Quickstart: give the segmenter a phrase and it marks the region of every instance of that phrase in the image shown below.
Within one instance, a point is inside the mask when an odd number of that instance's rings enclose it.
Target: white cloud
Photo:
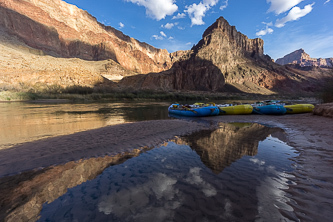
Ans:
[[[268,27],[273,25],[273,23],[271,22],[267,23],[263,22],[262,23],[266,25],[266,28],[261,30],[257,32],[256,31],[256,36],[263,36],[267,34],[272,34],[274,30],[271,28]]]
[[[267,26],[266,29],[261,30],[258,32],[256,32],[256,36],[264,36],[264,35],[273,33],[273,29],[272,29]]]
[[[191,6],[186,6],[187,10],[184,10],[188,13],[191,20],[192,25],[201,25],[205,24],[202,19],[205,15],[206,11],[208,10],[204,4],[203,3],[199,3],[198,5],[194,3],[195,4],[189,5]]]
[[[267,23],[265,22],[261,22],[264,24],[268,26],[273,26],[273,23],[271,22]]]
[[[152,35],[152,39],[153,38],[156,40],[164,40],[162,39],[166,38],[169,40],[173,40],[173,37],[170,36],[169,39],[168,36],[162,31],[160,31],[160,35]]]
[[[119,27],[120,29],[124,27],[125,25],[121,22],[119,22]]]
[[[192,5],[186,6],[186,10],[183,11],[187,12],[191,20],[191,26],[196,25],[201,25],[205,24],[203,20],[203,17],[205,17],[205,13],[213,6],[215,6],[218,2],[220,0],[204,0],[198,4],[194,3]]]
[[[280,28],[286,25],[284,24],[290,21],[294,21],[297,20],[302,17],[303,17],[312,11],[314,3],[311,4],[307,5],[303,8],[305,9],[300,9],[299,7],[295,7],[290,10],[287,16],[281,19],[278,19],[275,24],[276,27]]]
[[[293,7],[297,5],[304,0],[265,0],[268,2],[266,3],[271,3],[271,5],[269,9],[268,8],[268,12],[275,12],[277,15],[287,11],[291,9]]]
[[[220,10],[224,10],[228,5],[228,0],[225,0],[224,3],[224,5],[220,6]]]
[[[166,37],[168,36],[162,31],[160,31],[161,36]]]
[[[329,3],[331,0],[327,0],[323,3],[325,4]]]
[[[154,38],[156,40],[162,40],[165,39],[161,36],[157,35],[153,35],[152,38]]]
[[[184,13],[178,13],[177,15],[172,17],[172,19],[180,19],[185,18],[186,14]]]
[[[125,1],[135,3],[140,6],[144,6],[146,9],[146,14],[154,19],[159,20],[164,19],[167,15],[171,16],[172,14],[178,10],[178,6],[175,4],[175,0],[127,0]]]
[[[161,25],[162,28],[170,29],[174,27],[176,25],[178,25],[178,23],[166,23],[165,25]]]

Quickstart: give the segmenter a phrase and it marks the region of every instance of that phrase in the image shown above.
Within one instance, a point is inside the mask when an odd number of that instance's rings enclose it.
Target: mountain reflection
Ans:
[[[138,156],[143,151],[137,150],[131,151],[133,152],[116,155],[69,162],[63,165],[56,166],[22,173],[17,175],[0,178],[0,221],[37,221],[41,211],[45,203],[51,203],[66,193],[69,188],[73,188],[98,176],[109,166],[119,164],[132,157]],[[257,154],[259,142],[266,139],[270,134],[275,137],[283,139],[284,131],[280,129],[267,127],[254,123],[220,123],[218,129],[201,131],[175,140],[175,143],[189,146],[196,151],[202,162],[216,174],[222,172],[224,168],[230,165],[245,155],[253,156]],[[201,168],[191,163],[191,158],[186,160],[186,155],[182,156],[176,161],[174,157],[169,159],[172,162],[167,162],[165,153],[162,153],[163,160],[152,163],[149,163],[149,169],[162,168],[166,163],[165,170],[169,171],[171,166],[180,170],[182,166],[189,164],[190,168],[186,176],[185,182],[202,187],[203,192],[206,197],[216,196],[216,189],[199,176]],[[155,185],[160,185],[163,192],[159,193],[160,189],[152,189],[152,193],[156,195],[156,198],[168,199],[173,197],[168,191],[169,187],[165,184],[173,185],[176,183],[179,172],[174,175],[168,175],[163,171],[157,174],[157,177],[146,183],[150,186],[151,182]],[[111,212],[108,204],[121,200],[126,202],[128,197],[128,191],[137,194],[137,190],[130,188],[113,195],[101,198],[101,192],[92,194],[97,200],[102,198],[98,204],[99,210],[107,215]],[[144,205],[149,199],[141,198],[141,193],[140,196],[139,206]],[[117,212],[118,216],[122,218],[124,212],[119,209]],[[171,151],[171,155],[180,155]],[[168,146],[167,142],[161,146]],[[141,165],[146,162],[141,160]],[[164,181],[161,185],[158,181]],[[118,209],[117,205],[111,205]],[[81,191],[86,194],[86,190]],[[196,159],[200,162],[199,158]]]
[[[48,203],[52,202],[67,192],[67,189],[78,186],[80,184],[93,179],[104,171],[108,167],[112,165],[121,163],[130,158],[138,155],[142,152],[138,150],[134,150],[130,153],[125,153],[121,155],[100,157],[77,161],[68,162],[66,164],[33,171],[25,172],[18,175],[0,178],[0,221],[36,221],[38,218],[41,210],[44,203]]]
[[[186,137],[183,139],[200,157],[202,162],[215,173],[218,174],[222,172],[224,168],[228,167],[234,162],[243,157],[244,155],[253,156],[257,154],[259,142],[265,140],[269,135],[273,135],[281,140],[285,140],[284,130],[277,128],[273,128],[255,123],[219,123],[219,128],[215,130],[206,130],[198,132]]]

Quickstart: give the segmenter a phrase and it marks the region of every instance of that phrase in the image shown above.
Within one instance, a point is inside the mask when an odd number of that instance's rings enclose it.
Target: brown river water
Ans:
[[[30,103],[14,102],[12,103],[0,103],[0,149],[7,148],[22,143],[55,136],[71,134],[82,131],[94,129],[107,126],[145,120],[168,119],[167,107],[170,103],[143,103],[139,102],[117,103],[94,103],[74,104]]]

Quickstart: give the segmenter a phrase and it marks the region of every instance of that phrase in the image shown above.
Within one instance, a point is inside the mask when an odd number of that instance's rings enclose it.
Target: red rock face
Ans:
[[[77,68],[66,65],[57,65],[60,61],[54,61],[53,68],[46,67],[42,71],[39,65],[44,58],[38,57],[41,61],[30,59],[31,63],[35,62],[35,65],[28,64],[19,71],[20,75],[14,80],[17,84],[30,77],[26,73],[33,73],[37,80],[40,76],[50,80],[44,76],[54,76],[60,85],[67,86],[69,82],[61,79],[74,79],[73,84],[83,84],[84,75],[90,73],[92,77],[86,78],[85,85],[93,85],[101,80],[101,75],[106,76],[111,80],[117,81],[125,76],[129,76],[120,81],[117,87],[140,89],[175,90],[228,91],[225,85],[243,92],[269,94],[280,92],[314,91],[320,88],[324,77],[332,76],[329,70],[315,77],[293,68],[281,66],[271,61],[271,59],[263,53],[263,39],[251,39],[239,32],[222,17],[221,17],[204,32],[203,37],[191,50],[169,53],[165,50],[155,48],[145,43],[140,42],[111,27],[98,23],[96,19],[85,11],[60,0],[0,0],[0,31],[4,30],[19,39],[41,55],[48,54],[54,57],[69,58],[74,57],[91,61],[108,61],[104,63],[93,64],[86,61],[80,62],[84,67]],[[12,84],[12,78],[6,77],[14,75],[18,71],[16,66],[11,72],[9,65],[1,64],[0,69],[5,77],[0,79],[5,84]],[[303,60],[309,61],[308,57],[303,54]],[[310,70],[309,72],[315,73],[319,70]],[[136,74],[146,74],[144,75],[132,76]],[[47,84],[53,84],[48,80]],[[32,86],[37,82],[31,82]]]
[[[308,66],[327,67],[333,67],[333,58],[324,58],[326,59],[318,58],[320,59],[315,58],[311,58],[303,49],[299,49],[283,57],[276,60],[276,63],[281,65],[292,64],[297,64],[301,66],[302,67]]]
[[[74,57],[89,60],[99,60],[112,59],[120,64],[125,68],[140,73],[157,72],[169,69],[172,65],[171,59],[169,53],[165,50],[158,49],[129,37],[111,27],[107,27],[97,22],[95,18],[86,12],[73,5],[68,4],[60,0],[41,0],[37,1],[29,0],[24,1],[8,0],[0,0],[0,25],[19,37],[28,45],[34,48],[41,49],[46,53],[51,55],[63,57]]]

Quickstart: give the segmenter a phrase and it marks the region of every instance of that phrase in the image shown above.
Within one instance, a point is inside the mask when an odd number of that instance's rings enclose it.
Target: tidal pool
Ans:
[[[237,123],[229,124],[221,123],[218,129],[211,131],[203,131],[171,141],[123,162],[117,165],[107,164],[109,157],[87,160],[75,163],[70,167],[60,167],[56,170],[62,179],[50,181],[46,181],[43,187],[34,190],[38,192],[30,197],[34,204],[39,206],[39,221],[278,221],[291,219],[284,216],[293,210],[287,203],[289,199],[284,190],[292,183],[290,179],[293,168],[294,159],[297,155],[294,149],[281,140],[284,136],[284,132],[280,129],[267,127],[256,123]],[[45,199],[45,189],[51,198]],[[41,174],[48,174],[47,170]]]

